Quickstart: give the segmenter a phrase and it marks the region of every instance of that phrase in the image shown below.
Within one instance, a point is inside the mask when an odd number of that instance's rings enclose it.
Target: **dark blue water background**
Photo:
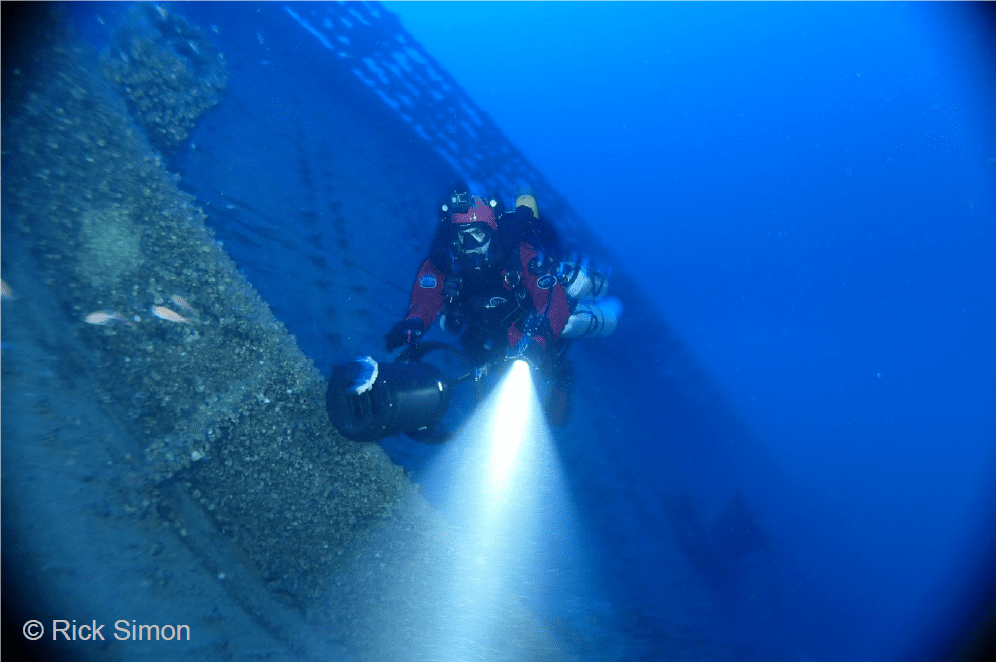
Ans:
[[[741,462],[752,502],[779,550],[759,592],[782,603],[779,632],[750,632],[757,639],[783,636],[815,659],[873,660],[904,653],[967,622],[970,601],[987,579],[980,571],[993,552],[994,400],[994,176],[992,35],[972,7],[927,4],[387,3],[405,25],[570,201],[657,303],[661,312],[699,357],[758,441]],[[642,347],[625,348],[639,362]]]
[[[934,618],[949,588],[961,592],[981,546],[992,548],[992,532],[981,529],[984,513],[992,513],[993,450],[994,170],[991,36],[973,8],[915,4],[721,4],[593,3],[458,4],[387,3],[409,28],[573,203],[653,296],[763,441],[762,455],[798,490],[794,495],[768,493],[768,519],[800,508],[838,545],[813,549],[800,537],[795,557],[810,582],[811,610],[796,614],[804,630],[835,634],[827,649],[875,657]],[[899,628],[885,636],[883,622]]]

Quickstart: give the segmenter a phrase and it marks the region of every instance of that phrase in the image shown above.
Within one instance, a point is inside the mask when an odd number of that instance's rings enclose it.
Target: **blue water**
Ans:
[[[766,562],[711,615],[716,638],[742,641],[750,651],[776,650],[790,660],[908,660],[964,636],[993,581],[995,444],[992,324],[996,321],[996,234],[992,16],[975,7],[926,4],[385,3],[387,7],[569,201],[644,291],[722,391],[715,412],[735,412],[751,444],[738,450],[733,470],[728,456],[716,456],[716,479],[708,471],[711,450],[688,441],[698,493],[723,493],[735,473],[770,541]],[[633,417],[665,397],[633,383]],[[642,361],[640,337],[660,332],[648,327],[614,354]],[[648,559],[666,530],[654,530],[632,554]],[[311,36],[288,22],[285,38],[314,46]],[[639,481],[655,481],[652,463],[629,467]],[[655,458],[655,439],[645,439],[633,457]],[[283,320],[303,330],[317,324],[303,316]],[[255,282],[264,296],[285,284]]]
[[[574,3],[386,4],[568,198],[634,274],[718,382],[762,443],[755,451],[793,493],[763,487],[773,476],[752,475],[771,521],[804,519],[834,545],[815,547],[807,532],[785,533],[786,557],[799,567],[771,569],[797,578],[795,624],[828,659],[879,659],[896,653],[938,622],[938,611],[976,582],[980,553],[993,551],[994,403],[994,182],[992,15],[975,7],[911,3],[785,4]]]

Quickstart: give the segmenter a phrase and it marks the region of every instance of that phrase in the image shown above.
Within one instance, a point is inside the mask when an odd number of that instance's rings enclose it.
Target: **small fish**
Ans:
[[[174,294],[169,298],[172,302],[183,309],[189,313],[193,313],[195,312],[192,306],[182,297]]]
[[[0,299],[5,300],[11,300],[15,298],[8,284],[4,280],[0,279]]]
[[[104,325],[120,321],[127,321],[126,318],[119,313],[115,312],[96,311],[87,315],[84,321],[89,324]]]
[[[170,309],[163,306],[153,306],[151,310],[152,314],[161,319],[172,322],[179,323],[190,323],[189,319],[182,316]]]

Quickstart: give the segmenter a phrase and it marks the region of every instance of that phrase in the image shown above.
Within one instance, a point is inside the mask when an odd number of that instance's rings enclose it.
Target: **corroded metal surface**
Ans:
[[[329,424],[323,405],[324,381],[206,229],[203,214],[191,197],[181,192],[95,64],[94,53],[59,40],[37,51],[35,75],[17,92],[26,102],[8,118],[3,149],[11,156],[4,174],[5,230],[17,232],[42,263],[62,299],[67,324],[92,350],[99,397],[134,435],[139,448],[132,455],[140,508],[155,512],[162,481],[179,481],[258,567],[266,583],[294,599],[304,599],[322,589],[323,578],[361,531],[387,516],[406,485],[402,473],[376,446],[358,446],[342,439]]]

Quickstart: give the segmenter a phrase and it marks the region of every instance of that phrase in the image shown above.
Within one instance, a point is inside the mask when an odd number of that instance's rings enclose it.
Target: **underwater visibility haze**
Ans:
[[[993,324],[996,320],[996,46],[991,3],[241,3],[2,3],[3,646],[36,659],[632,660],[884,661],[968,659],[991,652],[996,553],[996,440]],[[416,273],[429,252],[447,185],[457,180],[508,205],[527,191],[577,262],[607,277],[609,294],[622,304],[615,333],[571,344],[573,407],[565,425],[546,425],[542,377],[519,364],[479,404],[453,397],[459,427],[446,444],[425,444],[399,433],[376,441],[352,441],[328,419],[326,396],[333,367],[367,355],[387,366],[384,335],[405,316]],[[453,342],[437,327],[426,338]]]

